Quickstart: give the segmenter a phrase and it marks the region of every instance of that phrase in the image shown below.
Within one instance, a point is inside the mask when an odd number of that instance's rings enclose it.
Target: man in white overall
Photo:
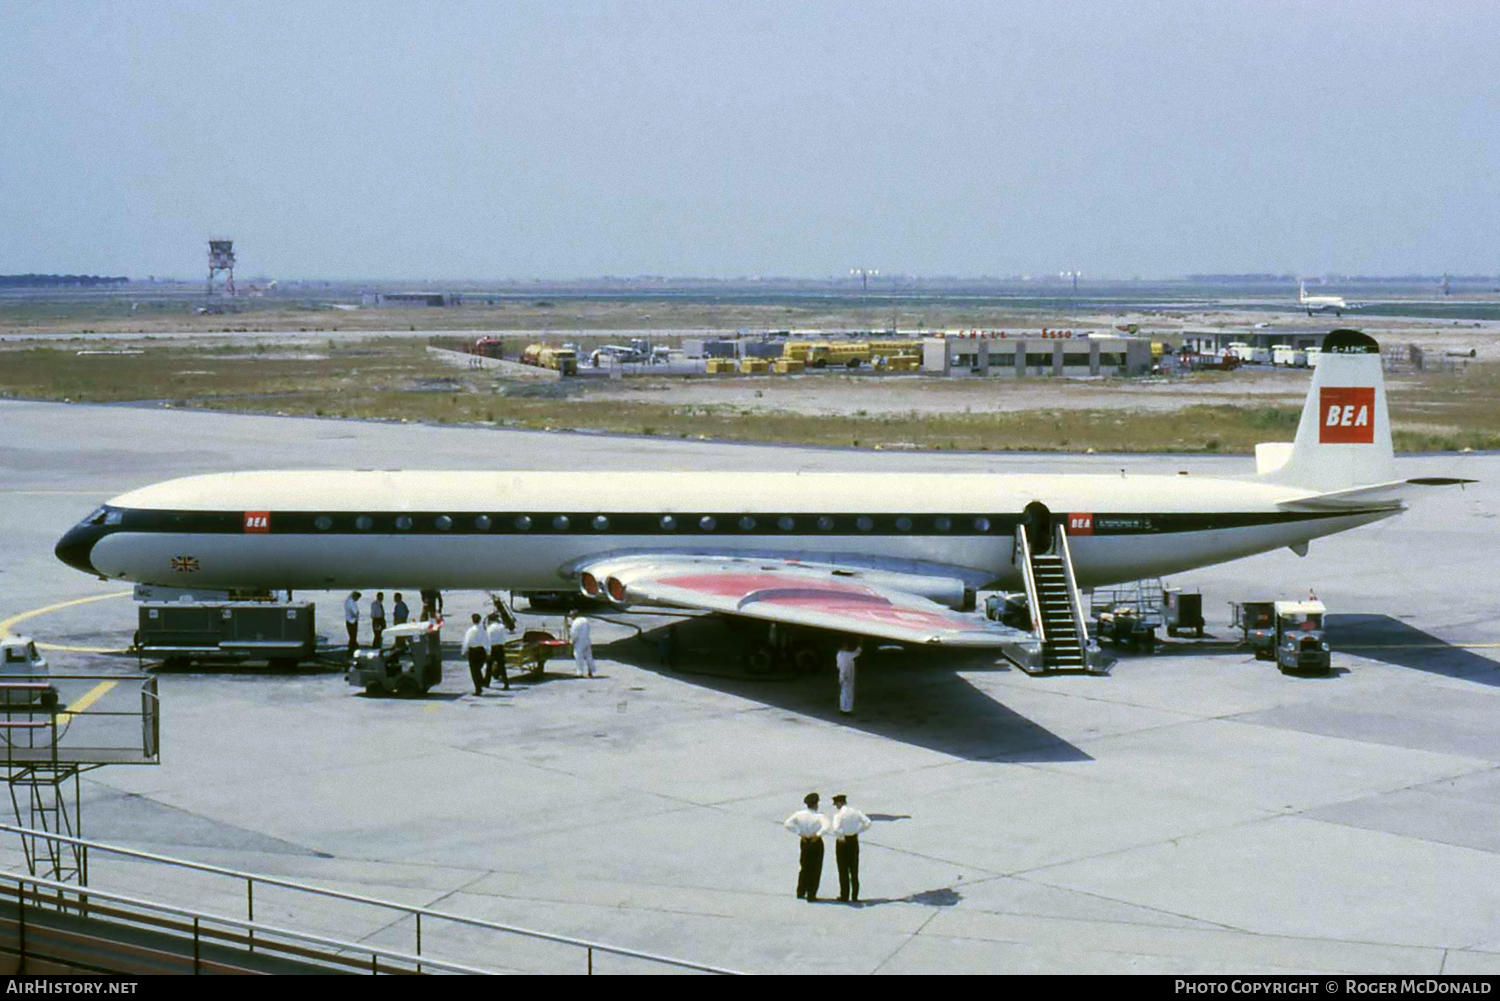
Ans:
[[[840,689],[839,696],[839,708],[841,713],[849,714],[853,713],[855,692],[855,660],[860,655],[859,641],[852,636],[845,640],[836,656],[836,662]]]
[[[574,652],[576,671],[579,677],[593,677],[595,668],[591,642],[591,620],[581,615],[572,621],[570,634]]]

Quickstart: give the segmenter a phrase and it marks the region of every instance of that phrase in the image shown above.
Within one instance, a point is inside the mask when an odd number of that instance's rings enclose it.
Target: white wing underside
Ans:
[[[781,559],[646,554],[596,562],[577,568],[599,582],[600,590],[621,605],[652,605],[716,612],[767,621],[874,637],[905,643],[974,648],[998,648],[1027,635],[932,599],[963,600],[963,580],[954,578],[862,570]]]

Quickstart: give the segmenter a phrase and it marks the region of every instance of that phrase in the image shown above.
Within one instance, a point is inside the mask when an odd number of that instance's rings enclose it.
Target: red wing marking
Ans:
[[[972,622],[934,610],[903,607],[894,603],[885,595],[863,584],[833,580],[790,580],[770,574],[736,573],[705,573],[660,579],[662,585],[697,593],[731,599],[748,604],[788,607],[874,623],[898,624],[906,627],[946,631],[973,629]]]

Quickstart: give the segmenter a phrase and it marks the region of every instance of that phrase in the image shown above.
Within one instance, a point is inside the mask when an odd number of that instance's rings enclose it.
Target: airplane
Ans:
[[[1300,306],[1306,309],[1309,317],[1316,312],[1321,313],[1333,312],[1337,316],[1341,316],[1343,311],[1359,309],[1359,305],[1349,305],[1343,297],[1328,295],[1318,295],[1308,296],[1305,290],[1305,281],[1299,281],[1299,293],[1298,302]]]
[[[1402,478],[1396,469],[1378,344],[1360,331],[1336,330],[1325,337],[1294,442],[1257,445],[1255,475],[1237,479],[1190,475],[854,472],[830,473],[675,471],[265,471],[189,476],[137,489],[111,499],[64,534],[54,550],[63,563],[106,580],[247,592],[392,586],[574,595],[621,608],[656,606],[919,645],[1003,649],[1018,633],[973,612],[977,590],[1020,590],[1030,552],[1063,547],[1078,589],[1172,574],[1286,547],[1305,556],[1310,541],[1398,515],[1408,497],[1427,487],[1471,481],[1448,478]]]

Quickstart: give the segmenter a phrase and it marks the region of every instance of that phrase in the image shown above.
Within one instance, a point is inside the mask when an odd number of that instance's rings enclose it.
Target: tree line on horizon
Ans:
[[[130,278],[123,276],[117,276],[38,274],[22,274],[20,275],[0,275],[0,288],[57,287],[91,287],[129,284]]]

